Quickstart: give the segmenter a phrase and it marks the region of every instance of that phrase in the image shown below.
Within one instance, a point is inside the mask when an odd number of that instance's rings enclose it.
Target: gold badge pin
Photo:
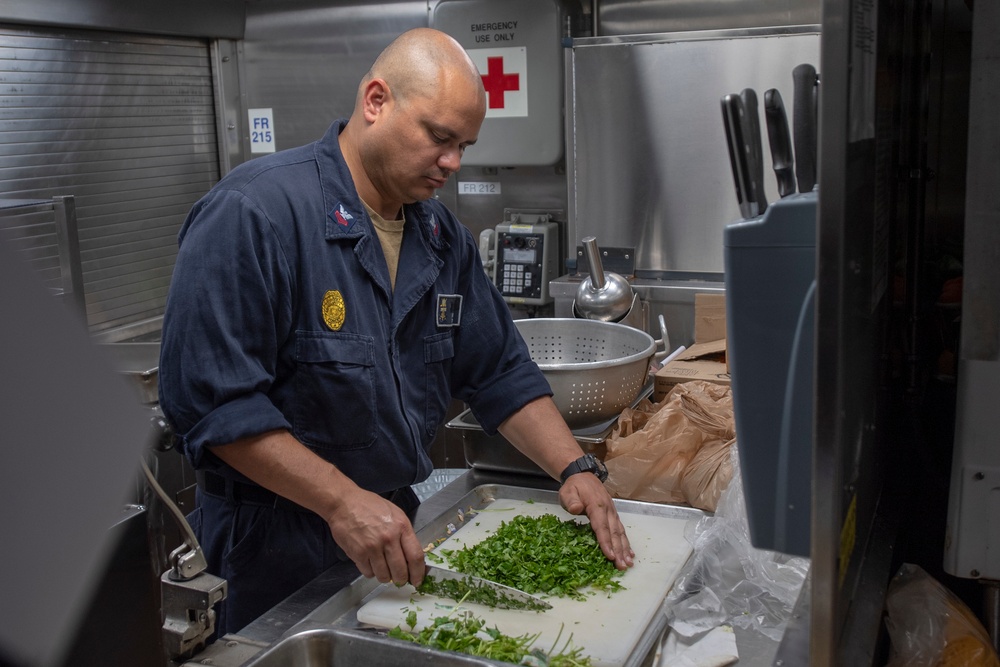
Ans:
[[[325,293],[322,303],[322,313],[324,321],[330,329],[336,331],[341,328],[345,320],[345,303],[342,294],[337,290],[330,290]]]

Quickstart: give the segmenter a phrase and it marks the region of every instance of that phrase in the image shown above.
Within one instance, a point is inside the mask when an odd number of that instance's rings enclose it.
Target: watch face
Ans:
[[[608,472],[606,467],[596,456],[588,453],[571,463],[561,476],[563,482],[571,475],[583,472],[590,472],[594,474],[603,482],[608,478]]]
[[[608,478],[608,472],[606,467],[594,454],[588,454],[585,456],[586,462],[585,460],[586,469],[592,472],[603,482]]]

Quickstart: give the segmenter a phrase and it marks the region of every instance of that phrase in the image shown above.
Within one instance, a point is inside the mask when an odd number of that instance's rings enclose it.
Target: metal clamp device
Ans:
[[[206,572],[207,561],[193,531],[181,512],[158,483],[144,460],[142,467],[148,482],[178,524],[185,542],[172,551],[169,558],[171,567],[161,575],[161,604],[163,619],[163,637],[165,650],[172,659],[189,657],[203,648],[214,631],[216,615],[213,606],[227,596],[227,584],[225,580]]]

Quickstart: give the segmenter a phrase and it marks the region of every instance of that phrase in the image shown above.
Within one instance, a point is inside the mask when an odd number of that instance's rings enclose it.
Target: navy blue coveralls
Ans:
[[[236,168],[193,207],[179,234],[179,249],[163,321],[159,394],[162,410],[177,432],[184,453],[199,472],[198,508],[189,518],[208,559],[209,571],[228,580],[229,594],[218,617],[218,635],[237,631],[320,574],[337,565],[344,572],[338,587],[358,576],[357,570],[333,540],[325,520],[255,485],[211,453],[212,446],[283,428],[366,490],[385,495],[409,512],[418,503],[409,486],[427,479],[433,467],[427,451],[453,397],[468,403],[483,429],[490,434],[524,403],[552,392],[513,324],[507,306],[485,274],[473,235],[440,203],[433,200],[404,206],[405,225],[394,292],[379,241],[357,193],[336,139],[347,121],[339,119],[319,142],[254,159]]]

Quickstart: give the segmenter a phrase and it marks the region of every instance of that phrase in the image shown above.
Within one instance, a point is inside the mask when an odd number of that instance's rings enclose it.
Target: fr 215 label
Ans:
[[[458,195],[497,195],[501,194],[501,183],[497,182],[482,182],[458,181]]]
[[[251,153],[275,153],[275,130],[272,109],[268,108],[248,109],[248,117]]]

